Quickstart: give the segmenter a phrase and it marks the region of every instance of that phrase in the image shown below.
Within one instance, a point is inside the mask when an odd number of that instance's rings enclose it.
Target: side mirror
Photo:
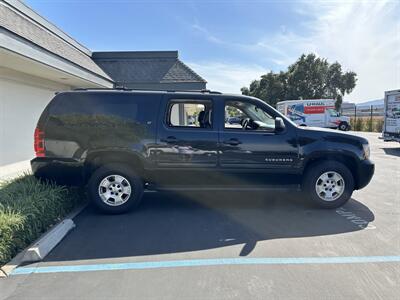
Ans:
[[[285,127],[285,124],[282,118],[280,117],[276,117],[275,120],[275,132],[280,132],[284,131]]]

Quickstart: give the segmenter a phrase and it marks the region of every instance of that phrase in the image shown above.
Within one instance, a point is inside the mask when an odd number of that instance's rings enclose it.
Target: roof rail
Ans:
[[[195,90],[178,90],[158,89],[143,89],[129,88],[121,87],[117,87],[115,88],[76,88],[72,90],[77,91],[90,91],[95,90],[93,91],[100,90],[106,90],[104,91],[111,90],[133,91],[158,91],[163,92],[161,91],[174,93],[175,92],[186,92],[201,93],[206,94],[204,93],[213,94],[222,94],[221,92],[208,90],[209,89]]]
[[[201,90],[202,93],[219,94],[223,94],[221,92],[217,91],[213,91],[206,89]]]
[[[127,91],[132,89],[128,89],[123,87],[116,87],[114,88],[76,88],[72,90],[75,91],[82,91],[99,90],[127,90]]]
[[[200,90],[165,90],[168,92],[189,92],[200,93],[217,94],[222,94],[221,92],[208,90],[209,89],[204,89]]]

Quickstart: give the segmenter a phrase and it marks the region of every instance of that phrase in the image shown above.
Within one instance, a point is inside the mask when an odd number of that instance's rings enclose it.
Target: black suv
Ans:
[[[368,184],[374,174],[374,165],[369,159],[369,147],[367,139],[327,129],[299,127],[266,103],[256,98],[239,95],[231,95],[208,91],[192,92],[116,90],[76,90],[56,94],[41,116],[34,134],[36,157],[31,162],[33,172],[37,177],[51,179],[63,184],[86,184],[91,201],[104,211],[111,213],[123,212],[139,204],[144,189],[165,190],[176,190],[205,189],[216,190],[235,189],[239,190],[302,189],[304,195],[322,208],[336,208],[349,200],[354,190],[363,188]],[[227,122],[229,118],[240,116],[240,122]]]

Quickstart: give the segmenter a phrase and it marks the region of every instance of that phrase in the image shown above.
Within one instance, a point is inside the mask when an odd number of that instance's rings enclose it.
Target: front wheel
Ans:
[[[339,125],[339,130],[344,131],[345,131],[349,130],[349,126],[347,122],[341,122]]]
[[[139,176],[130,168],[122,164],[114,163],[110,164],[107,164],[97,169],[92,175],[88,183],[88,192],[91,202],[98,208],[105,213],[114,214],[123,213],[135,207],[140,203],[143,193],[143,182]]]
[[[326,161],[324,162],[316,163],[311,166],[306,173],[303,182],[303,190],[304,196],[310,200],[314,204],[322,208],[336,208],[345,204],[351,197],[354,187],[354,179],[349,169],[342,163],[334,161]]]

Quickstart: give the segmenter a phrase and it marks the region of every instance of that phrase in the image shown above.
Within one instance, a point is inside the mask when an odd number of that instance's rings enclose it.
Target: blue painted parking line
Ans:
[[[131,270],[148,269],[165,268],[188,267],[208,266],[231,265],[281,265],[304,264],[343,264],[366,263],[400,262],[400,256],[350,256],[348,257],[317,257],[285,258],[234,258],[212,259],[179,260],[169,261],[161,261],[143,262],[125,263],[103,264],[79,265],[54,266],[40,267],[20,267],[13,270],[11,275],[17,275],[37,273],[51,273],[74,272],[106,271],[113,270]]]

